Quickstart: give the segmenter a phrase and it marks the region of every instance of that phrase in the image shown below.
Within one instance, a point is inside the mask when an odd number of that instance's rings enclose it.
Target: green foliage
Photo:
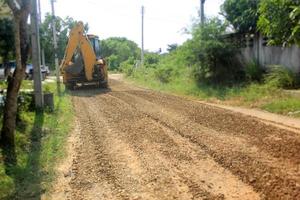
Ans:
[[[258,7],[260,0],[225,0],[225,1],[221,8],[222,12],[222,14],[226,19],[228,21],[232,24],[236,31],[243,33],[254,32],[256,31],[256,26],[258,18]]]
[[[52,23],[52,16],[50,13],[46,13],[45,19],[41,25],[40,33],[41,37],[40,36],[41,42],[41,46],[44,48],[45,54],[46,63],[50,65],[51,69],[54,69],[55,64],[54,63],[54,51],[52,26],[51,21]],[[66,17],[65,19],[63,19],[57,16],[55,18],[55,24],[57,35],[57,42],[58,46],[57,53],[59,60],[63,59],[65,51],[66,46],[68,41],[68,36],[70,29],[72,29],[77,22],[77,21],[70,17]],[[88,23],[83,26],[85,27],[85,31],[88,31]]]
[[[136,43],[125,38],[114,37],[103,40],[101,42],[102,57],[106,58],[108,61],[110,70],[118,70],[122,62],[126,61],[130,58],[135,58],[139,57],[140,53],[140,51]]]
[[[12,15],[11,9],[9,7],[6,2],[6,0],[0,0],[0,18],[4,18],[11,17]]]
[[[123,72],[126,76],[130,76],[133,75],[134,70],[136,66],[136,65],[135,61],[133,57],[130,58],[126,61],[125,61],[120,64],[120,68],[121,72]]]
[[[192,33],[193,38],[186,43],[185,47],[188,56],[187,59],[190,64],[194,66],[194,74],[195,78],[200,82],[221,83],[232,83],[240,80],[243,76],[240,64],[236,58],[237,48],[230,43],[223,39],[222,37],[226,32],[227,24],[224,24],[221,20],[215,19],[207,21],[205,25],[200,25],[196,24],[193,28]]]
[[[295,43],[300,45],[300,22],[299,24],[300,18],[300,0],[265,0],[260,3],[259,12],[260,14],[258,22],[258,26],[260,31],[271,39],[269,41],[270,44],[281,45],[291,44]]]
[[[295,22],[297,22],[297,21],[299,22],[295,24],[292,28],[292,32],[290,36],[290,40],[294,41],[299,47],[300,45],[300,5],[296,6],[291,6],[292,10],[293,9],[291,13],[290,14],[290,19]]]
[[[287,68],[283,66],[277,65],[273,65],[275,66],[271,66],[270,72],[265,76],[265,80],[266,84],[270,85],[270,86],[278,88],[289,89],[296,88],[298,84],[298,81],[299,77],[293,72]]]
[[[285,98],[278,100],[274,100],[262,106],[262,108],[270,112],[273,112],[282,114],[286,114],[297,117],[300,117],[300,103],[299,99],[291,97],[287,97],[289,98]]]
[[[246,80],[251,82],[253,81],[260,82],[262,79],[264,74],[264,70],[263,69],[257,62],[258,61],[252,60],[254,61],[251,61],[245,65],[245,72]]]
[[[154,74],[156,79],[160,81],[162,83],[168,83],[170,82],[172,77],[173,77],[175,69],[169,66],[167,66],[162,65],[158,67]]]
[[[167,51],[169,52],[169,53],[174,51],[178,48],[178,44],[175,43],[173,44],[168,45]]]
[[[45,190],[49,188],[51,183],[54,179],[55,173],[55,166],[58,160],[63,158],[65,151],[65,145],[66,139],[71,128],[73,117],[73,111],[70,96],[63,94],[59,97],[56,93],[56,83],[51,83],[49,88],[55,93],[55,111],[50,113],[44,112],[35,112],[25,107],[20,110],[20,120],[17,124],[16,137],[16,142],[17,164],[14,166],[5,166],[2,157],[0,153],[0,199],[40,199]],[[9,175],[5,170],[9,170]]]
[[[146,68],[155,68],[158,64],[160,60],[160,56],[161,57],[158,53],[148,52],[146,54],[145,52],[144,59],[144,64]]]
[[[0,18],[0,57],[2,57],[4,62],[8,61],[9,58],[14,56],[11,55],[14,55],[14,35],[13,24],[13,20],[9,18]]]

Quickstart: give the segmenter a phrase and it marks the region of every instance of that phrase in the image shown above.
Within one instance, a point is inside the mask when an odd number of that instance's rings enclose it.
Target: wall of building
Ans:
[[[300,73],[300,48],[295,45],[288,47],[283,48],[279,46],[267,46],[266,43],[267,41],[261,36],[257,36],[252,39],[245,40],[246,44],[241,49],[240,60],[245,64],[251,61],[259,62],[260,65],[266,68],[271,65],[282,65],[288,68],[297,73]]]

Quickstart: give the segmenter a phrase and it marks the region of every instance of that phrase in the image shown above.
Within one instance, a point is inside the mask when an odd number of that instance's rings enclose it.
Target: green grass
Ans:
[[[41,195],[50,187],[55,176],[55,172],[54,168],[56,163],[65,156],[65,148],[64,148],[67,136],[71,128],[73,116],[73,112],[71,100],[69,94],[63,93],[60,97],[56,93],[56,85],[53,83],[47,85],[50,90],[55,93],[55,108],[53,112],[45,111],[36,111],[25,110],[20,113],[20,120],[18,123],[16,133],[16,146],[17,164],[14,166],[6,166],[3,162],[2,154],[0,154],[0,199],[40,199]],[[23,86],[28,88],[28,85]]]
[[[186,74],[181,75],[173,79],[167,83],[162,83],[155,78],[151,72],[142,72],[136,71],[133,76],[128,77],[129,80],[149,88],[156,90],[173,93],[180,95],[192,96],[193,97],[201,100],[205,100],[210,102],[227,104],[235,106],[241,106],[262,109],[271,112],[286,115],[290,115],[296,117],[300,117],[300,113],[296,112],[300,110],[300,99],[292,96],[273,86],[274,85],[266,84],[251,83],[240,85],[230,86],[217,86],[205,84],[198,84],[194,81]],[[297,114],[290,114],[295,113]]]
[[[33,81],[31,80],[23,80],[21,85],[21,89],[24,89],[22,90],[27,89],[25,90],[29,89],[33,89]],[[0,80],[0,90],[2,89],[6,89],[7,87],[7,82],[3,80]]]
[[[292,98],[287,98],[276,100],[274,100],[262,106],[262,108],[268,111],[282,114],[289,115],[297,117],[300,117],[300,99],[293,98],[291,97]]]
[[[0,91],[2,89],[6,89],[7,87],[7,85],[5,81],[1,80],[0,81]]]

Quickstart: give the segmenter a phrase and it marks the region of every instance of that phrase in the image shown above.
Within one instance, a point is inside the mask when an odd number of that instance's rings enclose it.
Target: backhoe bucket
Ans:
[[[84,65],[83,63],[82,56],[80,55],[78,56],[76,56],[75,61],[72,65],[67,66],[65,69],[66,72],[71,74],[74,75],[80,74],[84,69]]]

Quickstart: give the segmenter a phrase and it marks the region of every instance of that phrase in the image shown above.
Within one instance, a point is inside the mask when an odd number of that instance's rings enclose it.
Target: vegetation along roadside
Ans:
[[[44,87],[45,91],[49,91],[54,93],[55,107],[53,111],[45,109],[44,111],[35,111],[32,104],[30,95],[20,93],[23,99],[19,107],[17,119],[16,140],[15,146],[17,162],[14,166],[5,163],[1,153],[0,156],[0,199],[33,199],[38,198],[50,187],[55,175],[55,165],[65,154],[64,145],[72,124],[73,112],[71,100],[70,96],[66,93],[62,93],[59,97],[56,93],[56,83],[47,83]],[[30,84],[25,81],[22,86],[28,88]]]

